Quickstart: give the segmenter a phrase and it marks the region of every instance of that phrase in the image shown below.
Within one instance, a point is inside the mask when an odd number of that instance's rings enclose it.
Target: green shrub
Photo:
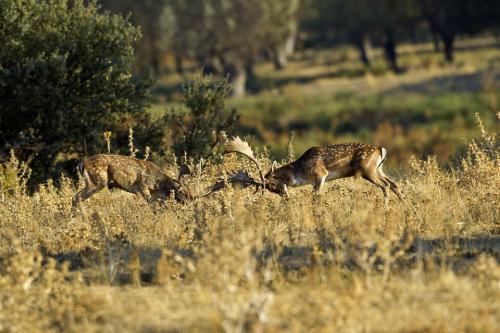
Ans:
[[[85,152],[91,153],[96,152],[103,130],[110,130],[125,142],[128,128],[133,127],[150,128],[151,131],[135,130],[151,138],[157,137],[149,117],[144,111],[149,101],[151,81],[146,78],[133,78],[131,70],[134,59],[133,45],[140,37],[140,32],[121,16],[98,12],[96,2],[56,0],[0,0],[0,97],[0,142],[4,143],[0,148],[0,155],[14,148],[20,160],[30,160],[34,174],[40,181],[61,168],[54,168],[60,162],[59,167],[71,156],[75,158]],[[75,166],[67,163],[65,167]]]
[[[218,80],[210,75],[204,75],[199,71],[192,79],[185,82],[183,86],[184,98],[183,105],[179,108],[172,108],[167,116],[168,121],[172,128],[173,148],[177,156],[187,155],[195,160],[209,157],[218,144],[220,131],[232,132],[238,120],[238,113],[233,109],[227,111],[226,104],[226,100],[230,94],[231,90],[231,85],[226,79]]]

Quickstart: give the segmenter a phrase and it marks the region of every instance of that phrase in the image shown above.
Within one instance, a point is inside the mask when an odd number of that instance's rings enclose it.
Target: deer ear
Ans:
[[[179,172],[178,179],[179,179],[184,175],[189,175],[191,174],[191,170],[187,164],[184,163],[179,166]]]

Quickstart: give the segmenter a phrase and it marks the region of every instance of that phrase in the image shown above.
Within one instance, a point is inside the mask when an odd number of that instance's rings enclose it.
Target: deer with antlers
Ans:
[[[190,174],[190,170],[185,164],[181,165],[179,172],[178,179],[174,179],[165,174],[158,166],[151,162],[130,157],[118,155],[98,154],[82,161],[79,165],[79,171],[83,178],[86,186],[74,196],[72,201],[73,207],[82,201],[87,199],[99,191],[105,188],[116,189],[120,189],[130,193],[142,195],[147,201],[164,201],[169,195],[173,193],[175,200],[179,202],[186,202],[209,194],[211,191],[201,195],[193,196],[183,181],[183,175]]]
[[[381,189],[384,196],[384,207],[388,209],[388,188],[394,192],[399,199],[403,201],[403,196],[395,182],[388,178],[382,170],[382,166],[387,156],[386,148],[370,144],[352,143],[330,145],[310,148],[296,160],[278,168],[272,167],[265,177],[248,143],[237,137],[226,142],[224,153],[237,153],[247,157],[256,164],[260,177],[260,182],[249,176],[247,172],[242,171],[228,177],[227,181],[233,183],[241,183],[247,186],[254,185],[257,189],[262,188],[286,197],[290,196],[287,188],[309,184],[313,185],[315,193],[320,193],[325,183],[332,180],[360,175]]]

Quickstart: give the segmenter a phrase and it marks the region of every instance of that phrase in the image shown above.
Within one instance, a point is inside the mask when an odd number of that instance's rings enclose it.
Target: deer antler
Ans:
[[[245,187],[252,185],[256,186],[256,193],[262,184],[258,182],[253,178],[245,171],[239,171],[227,177],[227,179],[220,178],[207,192],[195,197],[199,198],[204,197],[212,193],[220,190],[225,188],[227,182],[232,183],[241,183]]]
[[[259,164],[254,155],[252,150],[247,142],[242,140],[238,137],[237,137],[225,142],[224,150],[224,154],[231,153],[238,153],[248,158],[254,162],[258,169],[262,184],[258,184],[264,187],[265,183],[265,179],[263,175],[262,169],[261,169]],[[251,179],[248,175],[248,173],[244,173],[250,178]],[[252,181],[255,182],[255,180]]]
[[[257,182],[255,179],[250,176],[249,176],[248,172],[244,171],[240,171],[231,175],[227,178],[229,182],[234,183],[240,183],[244,185],[245,187],[250,185],[254,185],[258,187],[263,185],[262,184],[262,183]]]

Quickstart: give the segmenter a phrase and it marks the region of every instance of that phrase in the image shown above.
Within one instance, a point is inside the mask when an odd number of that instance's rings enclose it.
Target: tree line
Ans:
[[[314,47],[325,45],[352,44],[359,51],[360,59],[366,67],[371,65],[371,44],[382,47],[390,69],[396,72],[402,72],[398,63],[397,44],[406,41],[433,41],[438,49],[442,51],[447,62],[454,62],[454,44],[457,36],[478,34],[488,31],[498,35],[500,18],[500,2],[493,0],[289,0],[147,0],[143,1],[127,0],[102,0],[103,8],[124,13],[131,13],[131,20],[142,28],[144,39],[138,46],[138,60],[141,65],[150,67],[159,74],[162,54],[168,53],[174,55],[177,72],[183,73],[183,62],[195,60],[205,71],[224,75],[229,74],[234,87],[233,95],[244,95],[247,81],[252,78],[254,64],[262,59],[271,60],[278,69],[285,67],[288,59],[293,53],[297,42],[302,47]]]

